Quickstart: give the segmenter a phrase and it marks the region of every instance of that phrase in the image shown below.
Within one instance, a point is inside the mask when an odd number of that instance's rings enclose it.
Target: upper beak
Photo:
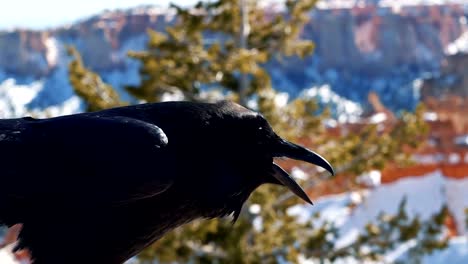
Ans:
[[[278,148],[275,152],[275,157],[286,157],[311,163],[319,166],[327,170],[333,175],[335,174],[333,168],[330,163],[318,154],[312,151],[300,146],[290,142],[281,139],[281,144],[276,148]],[[277,164],[273,163],[272,168],[272,176],[283,185],[287,187],[295,194],[301,198],[305,201],[312,204],[312,202],[305,192],[294,180],[291,176],[280,167]]]
[[[328,171],[333,175],[336,175],[333,168],[328,161],[316,153],[303,147],[285,140],[281,139],[280,145],[276,148],[278,148],[275,152],[275,157],[287,157],[292,159],[304,161],[321,167]]]

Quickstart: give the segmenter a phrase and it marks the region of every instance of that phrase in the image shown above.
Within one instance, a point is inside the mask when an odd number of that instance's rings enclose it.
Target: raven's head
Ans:
[[[218,155],[222,156],[222,160],[229,160],[234,176],[241,175],[244,180],[254,182],[253,187],[255,188],[264,183],[274,183],[282,185],[288,188],[295,194],[307,202],[312,203],[308,196],[289,174],[274,162],[274,158],[280,158],[284,157],[307,162],[322,167],[334,175],[334,170],[328,161],[315,152],[281,138],[273,130],[267,121],[262,115],[231,102],[221,102],[216,105],[216,115],[210,125],[217,128],[210,130],[216,133],[211,135],[212,139],[224,143],[219,145],[224,149],[218,151]]]

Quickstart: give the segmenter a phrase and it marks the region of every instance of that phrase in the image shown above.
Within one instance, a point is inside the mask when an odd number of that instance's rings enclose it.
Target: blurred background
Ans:
[[[279,160],[305,186],[315,205],[305,205],[281,188],[265,186],[256,191],[244,208],[239,220],[232,226],[229,219],[196,222],[171,233],[133,259],[132,263],[468,263],[468,1],[410,0],[270,0],[215,0],[198,2],[191,0],[165,1],[137,0],[101,1],[18,0],[2,3],[0,10],[0,117],[50,117],[137,103],[176,100],[211,101],[226,99],[236,101],[263,114],[279,134],[316,150],[329,160],[337,170],[337,176],[332,177],[317,168]],[[0,251],[0,263],[27,262],[27,251],[13,257],[8,251],[11,245]],[[14,233],[9,233],[5,244],[14,241]]]

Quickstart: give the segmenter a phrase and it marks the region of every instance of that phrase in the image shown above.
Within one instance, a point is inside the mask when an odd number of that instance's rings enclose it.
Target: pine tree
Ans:
[[[67,47],[68,54],[72,57],[72,61],[69,64],[69,80],[77,95],[84,99],[87,105],[87,111],[96,111],[118,106],[122,106],[126,104],[121,101],[117,92],[110,85],[103,82],[99,75],[86,68],[83,63],[81,56],[74,47]]]
[[[286,61],[287,57],[303,57],[313,52],[313,42],[300,39],[301,29],[307,21],[309,12],[316,2],[311,0],[285,1],[285,13],[271,14],[259,6],[256,1],[242,0],[248,8],[242,8],[239,0],[218,0],[198,3],[194,8],[188,9],[176,6],[178,23],[162,32],[149,31],[149,41],[146,51],[131,52],[130,56],[141,62],[141,85],[126,88],[136,98],[149,102],[159,102],[165,93],[181,92],[186,100],[208,100],[210,92],[219,92],[226,98],[246,104],[261,112],[280,135],[292,140],[308,142],[309,147],[325,154],[341,175],[346,174],[349,188],[357,188],[356,176],[372,169],[381,169],[388,164],[408,165],[409,159],[406,149],[418,147],[427,129],[423,120],[424,107],[420,107],[413,113],[405,113],[390,127],[382,132],[376,125],[365,126],[359,133],[349,133],[337,137],[329,135],[323,124],[330,114],[326,109],[320,109],[315,101],[309,98],[297,98],[282,106],[277,104],[278,92],[272,88],[270,76],[264,65],[271,61]],[[172,232],[139,255],[140,259],[150,261],[156,259],[161,262],[224,263],[276,263],[281,259],[295,264],[300,254],[322,262],[345,257],[354,257],[364,259],[379,259],[397,244],[417,238],[419,242],[413,255],[414,259],[446,245],[446,239],[442,234],[443,228],[440,219],[446,215],[444,210],[428,221],[422,221],[418,218],[410,219],[405,215],[403,201],[397,216],[381,216],[376,223],[369,223],[364,233],[353,244],[335,251],[334,240],[337,236],[337,228],[331,223],[315,226],[299,223],[285,211],[299,200],[282,188],[274,186],[262,186],[252,195],[244,209],[254,205],[260,208],[259,212],[244,210],[234,227],[228,220],[197,221]],[[104,100],[99,92],[103,82],[96,75],[84,67],[77,53],[73,52],[76,60],[70,66],[72,85],[88,104],[90,111],[123,104],[114,95],[112,100]],[[328,174],[316,171],[301,185],[310,188],[330,179]],[[90,83],[84,76],[99,81]],[[105,89],[110,91],[110,86],[104,85]]]
[[[166,34],[149,30],[150,39],[147,51],[133,52],[129,55],[139,60],[143,65],[141,69],[142,83],[136,87],[128,87],[128,91],[138,98],[151,102],[159,101],[162,94],[176,90],[182,91],[187,99],[197,99],[201,87],[222,89],[226,92],[232,92],[235,96],[239,96],[241,87],[240,76],[244,75],[248,77],[248,91],[242,92],[245,96],[271,89],[270,78],[262,65],[273,58],[280,59],[281,56],[298,56],[302,57],[311,53],[314,47],[312,42],[298,39],[302,27],[307,21],[307,14],[316,2],[312,0],[294,1],[287,1],[287,16],[279,14],[269,19],[265,10],[257,7],[257,1],[248,0],[244,1],[250,11],[247,17],[248,26],[242,24],[239,0],[222,0],[220,1],[200,2],[192,9],[186,9],[173,5],[176,10],[179,23],[166,29]],[[251,33],[247,36],[241,36],[246,26]],[[241,45],[241,38],[246,38],[245,45]]]

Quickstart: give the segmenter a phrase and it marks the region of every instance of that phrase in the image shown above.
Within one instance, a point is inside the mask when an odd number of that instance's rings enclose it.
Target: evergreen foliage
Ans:
[[[406,205],[406,199],[403,199],[399,205],[398,212],[394,215],[390,215],[382,213],[378,216],[378,221],[374,223],[368,223],[362,233],[358,235],[357,239],[348,245],[336,249],[335,244],[338,237],[337,229],[334,227],[333,223],[325,222],[319,226],[311,226],[312,231],[305,244],[305,255],[310,259],[315,259],[322,263],[326,260],[333,261],[337,259],[352,257],[361,261],[377,261],[380,263],[385,262],[384,254],[406,243],[414,244],[409,251],[409,258],[405,259],[403,263],[418,263],[425,254],[429,254],[436,250],[446,248],[449,237],[441,235],[444,233],[444,220],[448,215],[448,211],[447,207],[443,207],[440,211],[427,220],[422,220],[417,216],[410,219],[405,209]]]
[[[248,24],[243,23],[239,0],[217,0],[206,2],[201,2],[191,9],[173,6],[177,11],[177,23],[162,32],[148,31],[149,39],[147,50],[130,52],[130,56],[141,62],[141,85],[126,88],[136,98],[149,102],[159,102],[165,93],[181,92],[186,100],[207,100],[212,92],[219,91],[225,98],[245,103],[259,111],[266,117],[280,136],[297,141],[307,142],[309,147],[326,154],[327,159],[334,165],[338,173],[347,175],[347,184],[350,189],[358,188],[355,177],[372,169],[383,169],[388,163],[402,166],[410,161],[406,149],[418,147],[427,129],[423,119],[424,107],[418,107],[414,113],[405,113],[389,128],[382,130],[376,125],[367,125],[358,132],[334,136],[328,134],[323,124],[330,116],[329,111],[320,109],[313,99],[296,98],[285,105],[277,104],[278,93],[271,87],[270,76],[263,66],[267,61],[283,59],[288,56],[302,57],[311,53],[314,47],[312,42],[300,39],[301,29],[316,1],[310,0],[286,1],[284,14],[269,14],[254,1],[244,1],[248,6]],[[361,259],[379,259],[402,242],[417,241],[411,256],[415,261],[422,255],[446,246],[447,239],[443,234],[442,220],[446,215],[446,209],[425,222],[417,218],[409,219],[404,209],[405,201],[401,203],[399,213],[393,216],[383,215],[374,223],[370,223],[356,241],[342,249],[336,249],[337,228],[330,222],[315,227],[310,223],[302,224],[286,213],[287,208],[300,201],[284,189],[276,186],[262,186],[252,195],[237,222],[233,225],[227,220],[206,220],[194,222],[172,232],[143,252],[139,257],[144,261],[158,260],[162,263],[184,262],[199,263],[278,263],[280,259],[295,263],[300,255],[315,259],[320,263],[346,257],[355,257]],[[77,51],[70,49],[75,59],[70,65],[70,80],[76,91],[87,103],[90,111],[122,105],[116,93],[94,73],[84,67]],[[317,171],[301,184],[309,190],[320,183],[330,179],[328,174]],[[241,33],[247,31],[246,46],[240,45]],[[252,204],[259,205],[261,210],[253,213],[247,210]],[[242,80],[247,81],[247,90],[243,90]],[[315,168],[306,167],[305,170],[314,172]]]
[[[120,99],[118,93],[110,85],[105,83],[98,74],[93,72],[84,66],[81,56],[74,47],[67,47],[68,54],[74,59],[69,64],[69,79],[71,84],[74,89],[76,94],[83,98],[87,105],[87,111],[96,111],[118,106],[126,105]]]
[[[130,56],[141,61],[142,67],[140,71],[142,78],[142,83],[136,87],[128,87],[128,91],[137,98],[150,102],[158,102],[161,98],[162,94],[176,90],[182,91],[187,99],[197,99],[202,87],[215,87],[234,94],[234,99],[240,100],[239,95],[247,96],[260,93],[271,88],[270,78],[263,67],[264,63],[273,58],[279,59],[283,56],[302,56],[309,55],[313,50],[313,42],[298,39],[302,26],[307,22],[308,13],[315,3],[315,0],[287,1],[287,14],[268,14],[262,9],[257,7],[257,1],[244,1],[249,7],[247,24],[242,24],[239,0],[218,0],[220,1],[199,2],[193,9],[186,9],[173,5],[177,12],[178,23],[174,26],[167,28],[165,34],[149,30],[150,39],[147,51],[131,52]],[[241,92],[241,75],[247,75],[249,83],[246,92]],[[246,47],[242,47],[240,43],[242,27],[251,33],[246,37]]]

